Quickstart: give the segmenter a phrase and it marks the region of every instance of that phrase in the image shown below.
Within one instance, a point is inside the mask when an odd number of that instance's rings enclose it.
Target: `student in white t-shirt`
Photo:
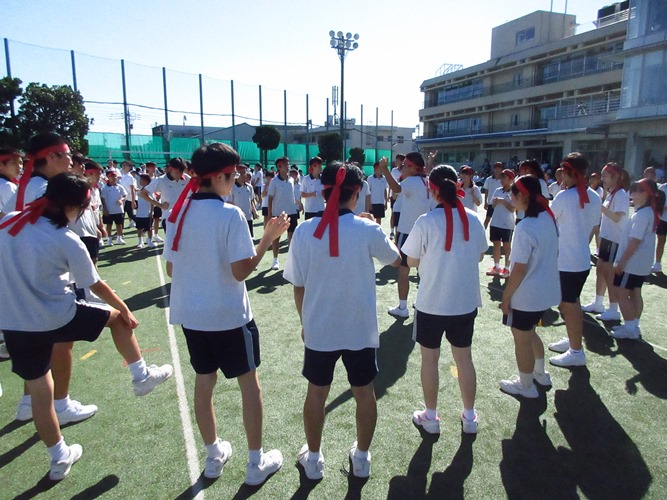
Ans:
[[[486,209],[486,216],[484,222],[485,229],[487,228],[491,220],[493,214],[494,208],[492,204],[492,198],[497,188],[501,187],[502,184],[500,179],[504,166],[502,162],[495,162],[493,165],[493,174],[485,179],[483,187],[484,193],[484,205]]]
[[[262,165],[260,163],[256,163],[254,169],[251,179],[251,183],[255,195],[255,199],[256,203],[261,203],[261,193],[264,186],[264,174]]]
[[[106,230],[108,235],[107,245],[113,245],[111,234],[113,225],[116,227],[116,243],[121,244],[126,243],[123,237],[123,227],[124,207],[128,194],[124,187],[118,183],[118,176],[116,170],[108,170],[106,173],[107,181],[100,191],[100,195],[102,200],[103,214],[103,222],[106,226]]]
[[[273,171],[269,171],[265,174],[264,181],[264,186],[261,194],[262,200],[261,209],[263,217],[263,227],[265,228],[271,218],[268,207],[268,190],[270,183],[273,179],[275,175]]]
[[[596,318],[605,321],[615,321],[620,320],[620,312],[618,308],[618,302],[613,285],[614,277],[613,265],[616,260],[619,247],[626,237],[630,199],[626,189],[630,186],[626,184],[628,176],[624,169],[615,163],[608,163],[603,167],[601,175],[604,188],[607,193],[601,208],[601,221],[599,230],[600,240],[596,270],[596,293],[594,301],[582,307],[583,311],[597,313]],[[609,306],[606,310],[603,303],[605,291],[609,291]]]
[[[245,280],[256,267],[273,240],[287,229],[290,221],[283,213],[268,224],[258,245],[254,248],[245,217],[239,208],[223,201],[233,188],[240,157],[234,149],[221,142],[198,148],[192,155],[192,168],[197,175],[173,207],[163,253],[172,280],[169,323],[182,326],[189,352],[191,364],[195,372],[195,416],[207,453],[204,477],[218,478],[232,453],[231,444],[218,438],[213,403],[213,394],[220,369],[227,379],[237,379],[243,402],[243,415],[249,452],[245,483],[251,485],[260,485],[282,466],[282,454],[277,449],[264,453],[262,447],[262,399],[257,370],[260,363],[259,335],[250,307]],[[193,193],[186,199],[189,190]]]
[[[435,209],[418,218],[401,250],[406,256],[410,267],[418,267],[421,280],[415,303],[415,317],[413,327],[413,338],[421,347],[421,381],[426,409],[413,412],[413,422],[429,433],[440,433],[440,419],[437,412],[440,350],[443,334],[449,343],[458,372],[458,379],[463,405],[461,417],[463,432],[473,434],[477,432],[478,416],[474,406],[476,391],[476,374],[472,359],[471,346],[477,309],[482,305],[479,281],[479,263],[489,246],[482,223],[473,211],[465,208],[457,195],[461,194],[457,187],[457,176],[453,166],[441,165],[432,170],[429,176],[430,190],[433,198],[438,204]],[[457,290],[452,295],[448,290]]]
[[[304,426],[307,442],[300,450],[298,459],[309,479],[315,480],[323,478],[324,460],[321,450],[321,440],[325,414],[325,403],[330,390],[336,363],[342,357],[357,406],[356,415],[356,439],[349,454],[352,465],[352,475],[359,477],[369,477],[371,461],[369,449],[375,428],[377,412],[373,381],[377,373],[376,350],[379,345],[378,325],[376,311],[375,258],[383,265],[398,266],[400,262],[399,251],[376,223],[352,214],[362,184],[363,172],[354,165],[334,163],[325,168],[322,174],[323,193],[327,203],[323,217],[310,219],[297,227],[289,252],[283,276],[294,285],[295,304],[302,322],[302,336],[305,346],[303,375],[309,381],[304,409]]]
[[[371,213],[371,198],[370,189],[367,181],[363,179],[362,187],[359,193],[355,207],[353,209],[353,213],[356,215],[360,215],[363,213]]]
[[[519,375],[511,379],[500,381],[500,387],[504,392],[529,398],[535,398],[539,396],[534,380],[543,386],[551,386],[550,374],[545,371],[544,354],[544,345],[534,330],[546,311],[561,302],[561,294],[558,267],[558,232],[556,222],[543,193],[538,179],[528,174],[515,179],[511,190],[514,207],[525,212],[525,217],[516,227],[513,236],[511,256],[511,273],[506,284],[501,303],[503,314],[503,323],[511,328],[515,346],[515,352]]]
[[[136,224],[134,211],[137,209],[137,182],[134,176],[133,169],[133,164],[129,161],[126,160],[121,163],[121,176],[118,183],[124,187],[127,193],[127,197],[124,206],[124,217],[126,213],[130,220],[130,228],[135,227]]]
[[[558,308],[565,322],[567,337],[549,344],[549,349],[562,354],[550,358],[550,364],[563,367],[586,365],[586,358],[582,343],[583,329],[583,313],[580,303],[580,295],[590,270],[589,235],[598,220],[602,202],[596,192],[587,187],[586,172],[589,166],[588,160],[579,152],[574,152],[567,155],[561,162],[563,185],[565,189],[557,194],[550,206],[557,220],[559,232],[558,265],[561,287],[561,302]]]
[[[428,189],[424,158],[420,153],[412,152],[406,155],[403,162],[402,179],[400,183],[395,180],[387,168],[388,160],[383,157],[380,161],[380,168],[392,191],[399,194],[401,201],[401,213],[398,224],[398,234],[396,240],[399,251],[409,234],[418,217],[428,212],[434,205]],[[401,252],[402,261],[398,271],[398,278],[397,283],[399,304],[394,307],[389,307],[387,311],[390,315],[400,318],[409,318],[409,312],[407,305],[409,290],[409,278],[410,268],[407,262],[407,256]]]
[[[660,213],[660,220],[656,232],[657,242],[656,244],[655,261],[651,269],[653,273],[661,273],[662,271],[661,261],[663,256],[667,232],[667,208],[664,208]],[[664,193],[662,194],[667,194],[667,184],[660,184],[658,189]]]
[[[604,190],[602,184],[601,175],[596,172],[592,172],[589,177],[589,187],[596,192],[604,203]],[[596,244],[595,256],[599,255],[600,241],[599,233],[600,231],[600,226],[602,214],[600,214],[600,218],[597,225],[594,227],[592,232],[589,238],[589,244],[595,236]]]
[[[139,324],[123,301],[99,277],[83,243],[66,225],[79,217],[90,201],[90,186],[87,180],[72,174],[62,173],[50,178],[45,195],[34,202],[25,211],[5,217],[0,225],[0,259],[13,265],[0,267],[0,324],[12,362],[12,370],[24,380],[32,397],[32,417],[41,439],[47,447],[51,459],[50,480],[61,480],[69,474],[71,467],[82,456],[82,447],[77,444],[68,446],[63,439],[54,407],[54,386],[50,365],[55,344],[80,340],[95,341],[105,327],[109,327],[116,347],[127,363],[132,375],[135,395],[144,395],[171,376],[172,366],[147,366],[143,359],[133,329]],[[112,307],[102,307],[76,301],[75,292],[68,286],[70,274],[79,287],[88,287]]]
[[[565,189],[562,184],[562,176],[563,170],[559,167],[555,172],[554,177],[555,181],[551,183],[548,187],[549,193],[552,200],[554,199],[559,192]]]
[[[19,150],[12,148],[3,148],[0,148],[0,213],[12,211],[8,209],[5,211],[5,204],[15,195],[18,186],[17,182],[23,163],[23,155]]]
[[[275,217],[283,213],[287,214],[290,219],[290,226],[287,232],[287,242],[289,247],[293,233],[297,226],[298,220],[294,181],[289,174],[289,160],[286,156],[274,160],[278,171],[268,187],[268,212],[270,217]],[[272,244],[272,250],[274,259],[271,269],[278,270],[279,266],[278,255],[280,242],[278,237]]]
[[[642,179],[631,186],[630,193],[635,209],[634,213],[628,226],[625,240],[613,269],[615,276],[613,284],[624,319],[624,324],[612,328],[612,335],[616,338],[639,339],[641,334],[639,323],[643,308],[643,300],[641,296],[642,283],[651,272],[651,263],[653,259],[653,250],[655,246],[656,233],[665,204],[665,193],[659,189],[654,181],[647,179]]]
[[[374,217],[377,223],[381,225],[382,220],[385,216],[389,197],[388,194],[388,184],[381,171],[379,162],[374,162],[374,174],[366,179],[369,186],[371,197],[371,213]]]
[[[151,216],[152,207],[150,203],[146,201],[143,197],[138,196],[137,209],[135,216],[135,221],[137,230],[138,242],[137,248],[142,248],[147,247],[151,249],[157,247],[153,241],[152,219]],[[139,174],[139,193],[150,184],[152,179],[149,174]],[[144,243],[144,233],[146,236],[146,243]]]
[[[491,204],[494,209],[491,217],[489,234],[491,242],[493,243],[493,256],[494,266],[486,272],[486,276],[498,276],[502,278],[509,278],[509,257],[511,250],[511,243],[512,235],[515,225],[515,208],[512,203],[511,196],[511,185],[515,176],[514,170],[504,169],[500,177],[501,181],[501,187],[497,188],[491,198]],[[501,252],[501,244],[504,255],[504,267],[500,266]]]
[[[323,160],[319,157],[310,158],[309,164],[308,175],[304,176],[302,181],[301,196],[304,201],[304,219],[306,220],[318,216],[322,216],[324,209],[324,199],[322,195],[322,190],[321,175]]]
[[[397,229],[400,218],[401,207],[402,201],[399,194],[390,189],[390,203],[392,211],[390,219],[390,238],[397,237],[398,229]],[[391,172],[392,177],[398,182],[400,182],[402,178],[403,163],[405,159],[405,155],[399,153],[395,155]]]
[[[530,160],[525,160],[520,162],[518,166],[518,175],[530,175],[539,180],[542,196],[549,201],[550,195],[547,182],[545,178],[545,174],[538,161],[534,159]],[[523,211],[517,209],[516,214],[515,225],[519,223],[524,217]]]
[[[247,166],[244,164],[239,164],[237,168],[237,172],[239,176],[235,181],[234,185],[228,198],[228,202],[240,208],[244,215],[248,224],[251,237],[254,237],[253,222],[257,215],[254,203],[254,192],[250,183],[246,182]]]
[[[478,186],[477,187],[473,181],[475,174],[474,170],[469,165],[465,165],[460,168],[459,172],[461,180],[461,188],[465,195],[462,199],[463,206],[477,213],[477,207],[481,205],[482,201],[482,196],[481,191]]]

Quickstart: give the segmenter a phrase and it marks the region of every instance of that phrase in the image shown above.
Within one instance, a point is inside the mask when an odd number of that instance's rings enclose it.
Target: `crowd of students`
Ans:
[[[426,433],[438,433],[439,356],[444,335],[457,367],[462,403],[462,432],[476,434],[480,417],[475,407],[477,380],[471,349],[481,297],[479,264],[492,242],[494,266],[485,274],[506,280],[501,303],[502,323],[510,328],[514,341],[518,375],[499,381],[501,391],[527,398],[539,397],[536,385],[551,386],[551,378],[545,367],[545,348],[535,330],[545,312],[557,305],[565,321],[567,337],[547,347],[558,354],[548,361],[562,367],[586,365],[582,336],[584,311],[597,313],[602,321],[624,319],[610,334],[619,339],[640,339],[641,285],[652,271],[659,271],[667,228],[664,187],[647,177],[631,184],[623,168],[610,162],[588,186],[589,161],[580,153],[569,153],[559,165],[557,190],[547,186],[538,161],[521,161],[516,172],[497,162],[482,191],[474,184],[472,168],[435,165],[435,153],[396,155],[391,171],[386,157],[375,163],[373,175],[366,178],[357,164],[311,159],[305,177],[285,157],[277,159],[275,173],[256,165],[252,174],[232,147],[215,143],[196,150],[190,160],[172,158],[161,176],[152,162],[137,172],[129,161],[121,163],[122,176],[111,162],[106,172],[95,162],[70,151],[62,136],[38,133],[22,151],[0,148],[0,211],[6,215],[0,224],[0,259],[13,265],[0,267],[0,326],[13,371],[25,381],[25,393],[16,412],[18,420],[32,419],[51,457],[50,478],[63,479],[83,453],[80,444],[66,445],[58,426],[90,418],[98,409],[71,399],[68,390],[72,367],[72,341],[96,339],[109,326],[117,349],[129,365],[135,395],[145,395],[172,375],[172,366],[146,365],[133,332],[138,323],[125,304],[101,279],[95,268],[100,244],[123,244],[124,214],[136,225],[140,248],[155,247],[161,229],[165,235],[163,254],[171,281],[169,323],[182,326],[195,376],[194,413],[206,451],[205,477],[218,478],[232,454],[232,444],[218,436],[213,396],[219,372],[239,383],[248,451],[246,484],[259,485],[283,466],[280,450],[263,451],[263,406],[259,381],[260,337],[244,282],[271,248],[273,270],[279,270],[279,239],[287,232],[288,251],[283,276],[293,285],[295,308],[301,320],[304,355],[302,373],[308,384],[302,416],[306,442],[296,456],[308,479],[321,480],[326,466],[321,446],[326,404],[338,359],[342,359],[356,404],[356,437],[348,452],[353,475],[364,478],[371,472],[370,448],[378,416],[373,382],[379,370],[376,354],[379,342],[374,261],[397,268],[398,305],[386,311],[399,319],[409,318],[409,269],[418,268],[420,281],[414,303],[413,338],[421,347],[421,379],[425,408],[414,411],[411,421]],[[579,297],[591,269],[590,241],[598,231],[596,300],[582,308]],[[253,222],[260,206],[264,219],[263,237],[253,242]],[[379,225],[391,204],[390,235]],[[609,296],[609,308],[603,308],[605,289]],[[485,218],[476,212],[484,204]]]

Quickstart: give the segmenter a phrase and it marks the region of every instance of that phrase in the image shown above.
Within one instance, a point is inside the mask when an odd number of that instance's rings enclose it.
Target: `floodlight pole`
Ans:
[[[345,161],[345,145],[346,109],[344,95],[344,64],[347,53],[358,48],[358,34],[353,35],[348,32],[345,36],[341,31],[335,32],[332,29],[329,33],[331,38],[330,43],[331,47],[336,50],[341,63],[341,92],[340,101],[341,105],[340,122],[340,133],[343,145],[342,148],[342,160]]]

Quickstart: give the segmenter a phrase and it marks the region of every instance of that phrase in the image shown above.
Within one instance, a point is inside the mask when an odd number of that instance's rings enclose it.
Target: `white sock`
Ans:
[[[321,449],[316,452],[314,452],[310,450],[308,450],[307,462],[308,461],[315,461],[319,460],[322,455],[321,453]]]
[[[150,245],[152,242],[152,238],[148,237],[150,238],[147,238],[146,243]]]
[[[578,354],[583,352],[583,348],[579,350],[576,350],[570,347],[569,349],[570,353],[574,354]]]
[[[402,309],[406,309],[407,307],[407,299],[405,300],[399,300],[399,308]]]
[[[261,462],[261,458],[263,451],[262,447],[258,450],[249,450],[249,463],[259,465]]]
[[[22,397],[20,404],[31,406],[31,395],[29,394],[24,394]]]
[[[534,372],[540,374],[544,374],[545,372],[545,363],[544,358],[540,359],[535,359],[534,370]]]
[[[638,321],[636,320],[627,320],[629,321],[625,321],[624,324],[627,330],[632,331],[636,330],[638,326]]]
[[[222,451],[220,447],[220,439],[216,437],[216,440],[211,444],[205,445],[207,454],[207,458],[216,458],[221,456],[222,455]]]
[[[608,310],[611,312],[618,312],[618,303],[612,303],[610,302]]]
[[[56,412],[60,412],[64,411],[67,407],[69,403],[70,399],[69,395],[67,395],[64,399],[56,400],[54,400],[54,407]]]
[[[128,364],[128,367],[131,373],[134,380],[142,380],[146,378],[148,374],[146,365],[145,361],[142,357],[141,359],[133,363]]]
[[[430,409],[426,408],[425,410],[426,418],[429,420],[435,420],[437,416],[437,410],[435,409]]]
[[[62,460],[69,456],[69,449],[66,444],[62,436],[60,440],[56,445],[47,448],[53,462],[57,462]]]
[[[465,419],[470,421],[474,421],[475,417],[475,412],[474,408],[470,409],[465,409],[464,408],[463,415]]]
[[[519,376],[520,380],[521,383],[524,388],[529,388],[533,383],[533,374],[531,373],[525,373],[519,372]]]
[[[366,459],[368,456],[368,450],[364,451],[362,451],[357,448],[355,448],[354,455],[354,457],[362,459]]]
[[[595,305],[599,306],[603,306],[604,300],[604,295],[596,295],[595,300]]]

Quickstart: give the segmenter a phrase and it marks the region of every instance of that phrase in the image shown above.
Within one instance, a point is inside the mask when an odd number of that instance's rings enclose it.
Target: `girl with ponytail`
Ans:
[[[465,433],[476,433],[478,417],[474,407],[476,391],[476,376],[471,354],[471,345],[477,308],[482,305],[479,282],[479,261],[489,246],[482,223],[473,211],[465,208],[459,198],[463,196],[457,185],[456,171],[450,166],[442,165],[433,169],[429,178],[430,195],[438,204],[436,208],[418,218],[402,248],[410,267],[418,267],[421,280],[415,302],[415,314],[413,339],[420,344],[422,358],[421,375],[426,409],[413,412],[413,422],[429,433],[439,433],[439,418],[437,412],[438,388],[438,362],[443,334],[447,337],[458,372],[458,381],[463,401],[462,426]]]

